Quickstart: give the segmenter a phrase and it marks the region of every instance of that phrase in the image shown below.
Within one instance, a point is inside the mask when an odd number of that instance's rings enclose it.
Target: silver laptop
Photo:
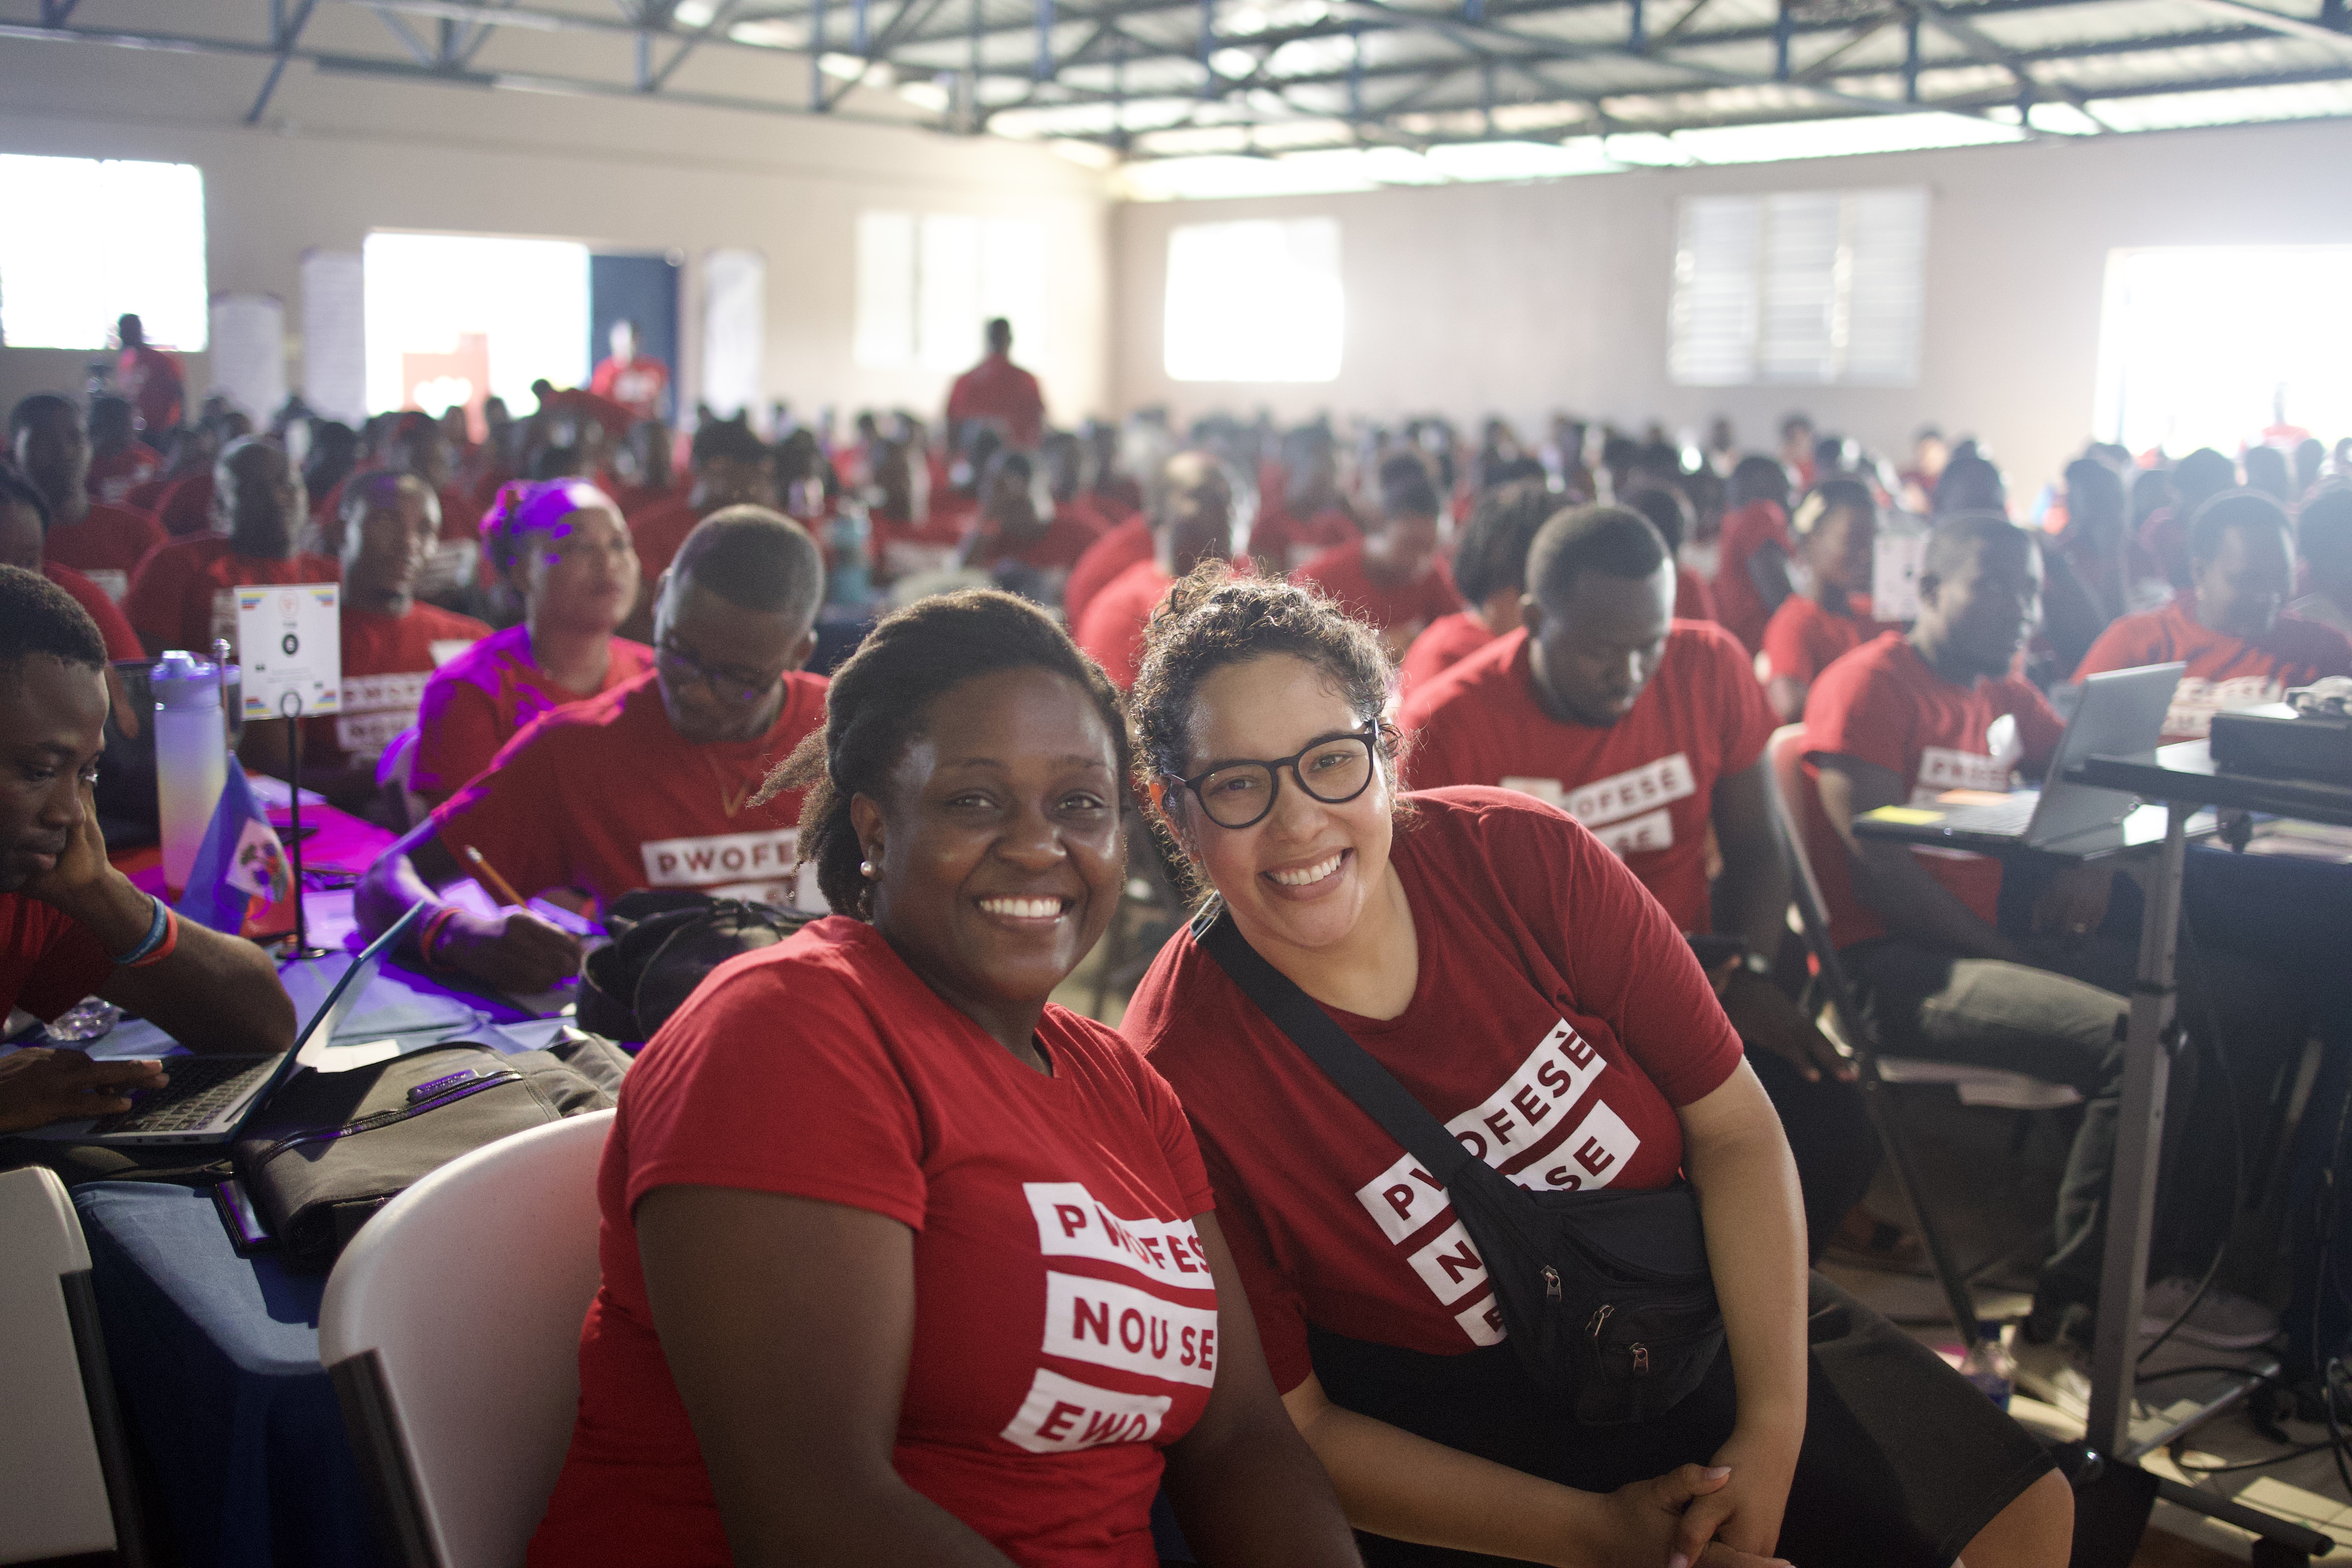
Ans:
[[[390,952],[428,903],[420,902],[366,948],[336,982],[288,1052],[267,1055],[205,1054],[172,1056],[164,1060],[170,1081],[161,1088],[137,1096],[130,1109],[106,1117],[52,1123],[22,1135],[44,1140],[118,1145],[217,1144],[233,1141],[247,1120],[296,1069],[303,1049],[313,1041],[329,1042],[373,980]]]
[[[1936,826],[1957,845],[2082,848],[2084,836],[2121,826],[2140,804],[2134,794],[2068,782],[2065,774],[2092,755],[2152,755],[2185,663],[2174,662],[2091,675],[2084,679],[2074,709],[2053,756],[2042,788],[2015,790],[2000,802],[1950,808]]]

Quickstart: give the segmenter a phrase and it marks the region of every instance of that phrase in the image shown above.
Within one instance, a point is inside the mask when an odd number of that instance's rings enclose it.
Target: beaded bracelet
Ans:
[[[179,916],[167,906],[161,906],[161,900],[156,902],[163,908],[165,928],[163,939],[152,951],[124,962],[125,967],[144,967],[158,963],[172,956],[175,950],[180,929]]]
[[[111,962],[120,966],[134,965],[150,958],[164,942],[171,929],[169,910],[161,900],[151,897],[151,923],[142,939],[124,953],[110,956]]]
[[[436,966],[432,946],[446,926],[462,911],[457,903],[445,903],[427,918],[420,931],[417,944],[420,960],[429,967]]]

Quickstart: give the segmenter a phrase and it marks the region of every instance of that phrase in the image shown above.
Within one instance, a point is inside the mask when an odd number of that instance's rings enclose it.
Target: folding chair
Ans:
[[[1829,933],[1829,921],[1794,805],[1805,783],[1801,770],[1805,729],[1800,722],[1778,729],[1768,743],[1773,821],[1791,869],[1791,887],[1799,914],[1801,939],[1816,967],[1816,978],[1826,994],[1838,1033],[1854,1058],[1860,1090],[1904,1199],[1912,1213],[1964,1349],[1973,1352],[1981,1338],[1970,1289],[1923,1200],[1917,1169],[1901,1131],[1884,1075],[1876,1038],[1856,1004],[1852,987]]]
[[[372,1217],[338,1260],[323,1295],[319,1342],[394,1561],[405,1568],[516,1568],[543,1512],[569,1445],[578,1395],[577,1352],[583,1316],[599,1283],[596,1170],[614,1113],[607,1110],[571,1118],[489,1143],[433,1173]]]
[[[47,1168],[26,1167],[0,1173],[0,1564],[112,1552],[135,1568],[150,1561],[140,1523],[126,1440],[98,1321],[89,1257],[81,1226],[61,1180]]]

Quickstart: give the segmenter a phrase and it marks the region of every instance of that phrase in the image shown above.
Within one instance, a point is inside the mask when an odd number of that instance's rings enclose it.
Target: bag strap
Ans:
[[[1310,996],[1256,952],[1238,930],[1230,914],[1221,907],[1212,919],[1206,912],[1192,927],[1193,941],[1220,964],[1248,998],[1356,1104],[1444,1185],[1450,1186],[1475,1161],[1464,1145],[1391,1073],[1373,1058]]]

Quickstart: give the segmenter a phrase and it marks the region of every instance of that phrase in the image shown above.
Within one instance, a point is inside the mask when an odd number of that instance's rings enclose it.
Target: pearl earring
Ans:
[[[862,875],[869,879],[875,879],[878,874],[875,866],[871,859],[861,860],[859,868]]]

